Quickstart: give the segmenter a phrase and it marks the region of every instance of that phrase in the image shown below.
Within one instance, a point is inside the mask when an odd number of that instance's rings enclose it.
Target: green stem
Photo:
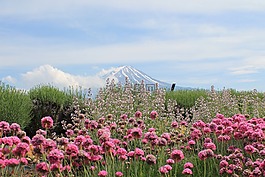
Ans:
[[[204,160],[204,177],[206,177],[206,160]]]

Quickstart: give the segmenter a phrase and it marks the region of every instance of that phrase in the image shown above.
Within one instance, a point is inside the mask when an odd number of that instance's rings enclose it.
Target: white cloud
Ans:
[[[14,0],[12,1],[2,1],[0,4],[0,15],[9,15],[26,16],[29,18],[39,18],[64,17],[64,18],[78,14],[85,13],[89,8],[93,9],[97,8],[102,9],[123,10],[128,11],[139,11],[150,12],[148,11],[179,13],[219,13],[223,11],[265,11],[265,4],[264,0],[251,0],[253,1],[245,0],[214,0],[191,0],[187,1],[179,0],[155,1],[151,0],[136,1],[126,0],[121,1],[117,0],[107,0],[109,1],[101,0],[94,1],[92,0],[56,0],[58,1],[48,0],[44,1],[26,0],[22,1],[18,0]]]
[[[258,80],[252,79],[241,79],[237,82],[243,83],[247,83],[256,82]]]
[[[98,76],[82,76],[69,74],[62,71],[49,65],[43,65],[41,66],[23,74],[22,75],[21,81],[27,88],[31,88],[34,86],[42,84],[51,84],[60,88],[67,88],[70,86],[76,87],[77,86],[81,86],[84,88],[99,88],[104,86],[105,85],[105,81]]]
[[[3,80],[1,81],[6,82],[12,84],[16,83],[17,82],[16,78],[15,78],[11,76],[7,76],[1,79]]]
[[[230,68],[231,73],[230,71],[230,73],[236,75],[242,75],[256,73],[258,72],[258,68],[255,67],[251,65],[247,66],[243,66],[232,68]]]
[[[111,44],[93,47],[75,46],[70,44],[68,45],[53,46],[53,45],[42,47],[44,46],[26,46],[14,45],[12,49],[6,48],[5,49],[0,48],[0,60],[5,62],[0,64],[2,66],[30,64],[41,65],[47,63],[52,65],[65,64],[73,64],[77,63],[82,64],[99,64],[110,63],[129,62],[156,61],[160,60],[183,61],[188,61],[200,60],[206,58],[221,58],[225,57],[229,58],[234,57],[241,57],[250,56],[258,52],[253,49],[245,49],[247,46],[246,39],[237,37],[225,37],[208,37],[204,38],[202,37],[184,40],[158,40],[140,41],[128,43]],[[265,53],[262,51],[258,51],[260,54]],[[0,46],[4,46],[4,44],[0,44]],[[8,53],[8,56],[3,54]]]

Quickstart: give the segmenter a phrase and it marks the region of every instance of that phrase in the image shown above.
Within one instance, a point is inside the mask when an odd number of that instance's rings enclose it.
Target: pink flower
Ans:
[[[47,131],[40,129],[36,131],[36,134],[40,134],[44,136],[48,135],[47,134]]]
[[[171,166],[167,164],[163,166],[169,171],[172,170],[172,166]]]
[[[178,122],[176,121],[174,121],[171,123],[171,127],[174,128],[178,128]]]
[[[103,170],[99,172],[98,175],[100,177],[106,177],[108,175],[107,171]]]
[[[8,122],[4,121],[0,121],[0,132],[1,130],[5,133],[8,133],[10,130],[10,126]]]
[[[223,161],[220,161],[219,166],[220,168],[227,167],[228,167],[229,163],[225,160],[221,160]]]
[[[0,138],[0,142],[3,142],[0,144],[9,145],[7,146],[12,146],[13,145],[13,141],[11,137],[2,137],[4,138]]]
[[[68,129],[65,134],[69,137],[73,135],[74,135],[74,131],[72,129]]]
[[[50,153],[49,153],[47,158],[50,162],[50,163],[54,164],[52,163],[60,163],[63,158],[64,158],[64,154],[58,149],[53,149],[55,150],[50,151]]]
[[[20,160],[20,163],[24,165],[27,165],[28,164],[28,160],[26,158],[22,157]]]
[[[5,168],[6,167],[5,162],[5,160],[0,159],[0,168]]]
[[[252,153],[256,152],[257,149],[251,145],[247,145],[244,147],[244,151],[245,149],[246,153],[250,154],[254,154]]]
[[[151,111],[150,116],[150,118],[154,120],[158,117],[158,113],[155,111]]]
[[[12,167],[16,166],[21,162],[17,159],[13,158],[9,159],[5,159],[5,165],[8,166]]]
[[[150,165],[156,164],[156,157],[154,155],[150,154],[149,153],[146,157],[146,163]]]
[[[159,168],[159,172],[162,174],[166,174],[170,171],[164,166],[163,166]]]
[[[125,120],[124,121],[128,118],[127,114],[123,114],[120,116],[121,120]]]
[[[226,135],[219,135],[217,139],[219,140],[217,141],[224,142],[229,141],[230,140],[230,136]]]
[[[142,116],[142,112],[140,111],[136,111],[135,116],[135,118],[141,118]]]
[[[59,145],[64,146],[68,144],[69,143],[69,139],[64,137],[60,138],[56,138],[58,139],[56,140],[58,144]]]
[[[134,151],[131,151],[127,153],[128,158],[129,157],[133,157],[135,153]]]
[[[22,142],[18,144],[17,145],[12,151],[15,156],[24,157],[29,150],[29,145],[26,143]]]
[[[136,148],[134,152],[135,155],[138,156],[144,156],[144,151],[142,149],[138,148]]]
[[[196,144],[197,143],[193,140],[189,140],[188,143],[188,145],[192,146]]]
[[[16,123],[12,123],[10,126],[10,130],[14,132],[17,132],[21,130],[20,125]]]
[[[169,141],[170,143],[171,137],[170,133],[163,133],[161,136],[161,137],[166,139],[168,143]]]
[[[37,164],[36,167],[37,172],[42,173],[40,174],[45,174],[49,173],[49,167],[47,163],[45,162],[41,162]]]
[[[118,156],[119,154],[119,156],[126,155],[127,154],[127,150],[123,148],[119,148],[116,152]]]
[[[53,127],[53,119],[49,116],[45,116],[47,117],[43,117],[41,120],[41,124],[44,129],[49,129]]]
[[[183,121],[180,122],[180,125],[187,127],[188,125],[188,123],[187,122],[183,120]]]
[[[137,139],[141,138],[142,136],[142,129],[140,128],[133,128],[132,130],[131,128],[131,133],[129,134],[133,135],[131,136]]]
[[[192,163],[190,162],[186,162],[184,165],[184,170],[186,168],[190,168],[190,169],[194,167]]]
[[[83,142],[87,139],[82,135],[77,136],[74,140],[74,144],[78,146],[82,144],[82,142]]]
[[[207,150],[203,150],[198,153],[198,157],[202,160],[204,160],[210,157],[213,157],[214,156],[214,152],[210,149],[205,149]]]
[[[67,165],[63,167],[62,171],[65,171],[70,172],[71,170],[71,166],[69,165]]]
[[[51,163],[50,170],[53,171],[62,171],[63,169],[63,168],[62,164],[58,163],[53,163],[52,165]]]
[[[175,163],[176,162],[172,159],[167,159],[166,162],[167,164],[171,165]]]
[[[216,150],[216,145],[215,144],[210,142],[211,143],[204,143],[204,148],[214,150]]]
[[[43,147],[46,151],[50,151],[56,148],[57,145],[55,141],[51,139],[46,139],[46,141],[44,141],[43,146]]]
[[[118,177],[122,177],[123,175],[123,173],[119,171],[115,173],[115,176]]]
[[[183,158],[184,160],[184,155],[182,151],[180,150],[173,150],[171,153],[171,158],[176,162],[178,162],[182,160]]]
[[[79,152],[78,147],[74,144],[68,144],[68,145],[65,151],[66,154],[72,156],[77,156],[78,152]]]
[[[37,134],[35,136],[34,135],[31,141],[31,142],[33,146],[37,146],[43,144],[44,142],[45,141],[46,141],[45,137],[43,135]]]
[[[189,168],[185,168],[182,172],[182,174],[188,175],[192,175],[193,174],[191,169]]]

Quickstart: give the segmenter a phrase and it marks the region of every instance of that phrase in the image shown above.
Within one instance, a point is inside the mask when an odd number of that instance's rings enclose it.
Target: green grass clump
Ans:
[[[208,91],[204,89],[194,89],[192,90],[186,90],[168,91],[166,93],[166,100],[168,101],[169,99],[174,100],[176,101],[179,107],[186,108],[190,108],[194,106],[196,101],[201,97],[207,98],[207,93]]]
[[[16,122],[16,123],[20,124],[21,128],[25,127],[29,124],[31,116],[32,110],[32,103],[30,98],[26,92],[27,91],[19,90],[0,81],[0,120],[3,120],[12,123]]]

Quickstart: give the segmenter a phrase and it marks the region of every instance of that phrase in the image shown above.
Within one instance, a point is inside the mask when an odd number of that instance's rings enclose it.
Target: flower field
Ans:
[[[96,102],[86,102],[86,111],[79,109],[79,103],[75,103],[76,109],[72,116],[71,122],[62,121],[63,133],[55,132],[54,127],[59,125],[54,118],[48,115],[41,118],[41,127],[34,136],[30,137],[21,129],[19,124],[14,122],[0,121],[0,176],[69,176],[132,177],[156,177],[194,176],[199,177],[228,176],[238,176],[257,177],[265,176],[265,147],[264,142],[265,118],[251,117],[246,114],[238,113],[228,117],[218,111],[209,119],[180,119],[176,113],[172,114],[168,103],[166,112],[164,106],[164,91],[157,91],[156,95],[151,95],[147,92],[134,96],[132,101],[128,90],[121,93],[112,88],[100,94]],[[111,99],[114,94],[117,99]],[[146,100],[140,99],[142,95]],[[156,97],[152,100],[148,99]]]

